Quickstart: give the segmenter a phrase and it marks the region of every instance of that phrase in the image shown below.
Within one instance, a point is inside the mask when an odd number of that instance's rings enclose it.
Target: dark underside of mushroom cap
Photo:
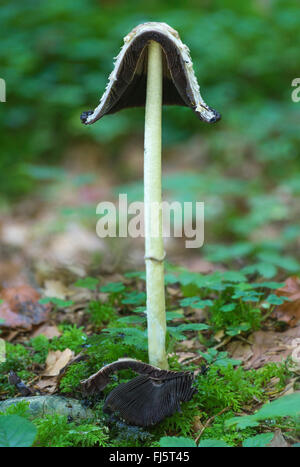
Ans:
[[[181,52],[174,42],[167,35],[155,30],[147,30],[133,39],[130,45],[124,54],[121,61],[116,70],[116,79],[112,84],[110,90],[101,105],[94,111],[83,112],[81,116],[82,123],[91,124],[98,120],[107,114],[112,114],[125,108],[134,107],[145,106],[146,94],[147,64],[148,44],[150,40],[156,41],[161,45],[163,52],[163,105],[175,105],[186,106],[192,108],[198,117],[202,120],[212,123],[218,121],[221,117],[219,113],[205,104],[206,108],[209,112],[209,117],[205,118],[202,113],[196,110],[196,105],[189,78]],[[94,114],[92,118],[87,121],[88,116]]]
[[[192,379],[191,375],[185,375],[166,380],[155,380],[144,375],[140,375],[126,383],[121,384],[110,393],[105,401],[104,410],[114,412],[128,424],[145,427],[157,424],[165,418],[170,416],[180,409],[180,402],[190,401],[196,391],[192,386]]]
[[[143,362],[133,359],[125,358],[104,366],[98,372],[81,382],[81,386],[85,395],[90,396],[98,393],[104,389],[110,381],[110,375],[118,371],[126,369],[130,369],[140,375],[126,383],[123,383],[109,393],[105,402],[104,410],[109,411],[116,412],[126,423],[139,426],[150,426],[160,422],[165,418],[180,410],[180,403],[190,400],[196,391],[193,387],[194,375],[190,372],[178,372],[167,370],[163,370]]]

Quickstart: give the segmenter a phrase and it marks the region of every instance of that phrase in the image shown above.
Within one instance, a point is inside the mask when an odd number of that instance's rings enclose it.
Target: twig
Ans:
[[[223,409],[215,415],[209,418],[203,426],[199,434],[195,440],[196,444],[197,444],[200,438],[204,431],[211,423],[216,417],[222,414],[228,410],[229,408],[227,407]]]

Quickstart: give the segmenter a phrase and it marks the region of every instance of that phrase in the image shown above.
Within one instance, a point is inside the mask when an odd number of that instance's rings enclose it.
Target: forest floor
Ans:
[[[80,389],[80,382],[107,364],[125,356],[147,361],[147,343],[145,305],[145,279],[143,269],[143,240],[100,239],[94,234],[90,217],[84,211],[84,204],[106,196],[105,188],[79,186],[75,192],[68,183],[49,186],[39,195],[23,201],[9,214],[4,215],[1,222],[0,279],[2,286],[0,311],[1,327],[0,398],[3,402],[15,397],[27,397],[28,401],[37,400],[38,396],[63,396],[68,399],[55,399],[49,410],[29,407],[26,401],[0,410],[3,414],[31,419],[36,431],[34,445],[41,446],[216,446],[293,446],[300,442],[299,408],[300,404],[300,280],[292,258],[273,254],[268,250],[260,252],[260,260],[254,264],[245,257],[246,244],[238,242],[225,249],[216,249],[214,258],[193,252],[184,253],[181,244],[172,239],[165,248],[171,251],[166,265],[167,338],[170,369],[195,371],[197,392],[191,401],[183,404],[181,410],[154,427],[146,428],[130,426],[114,417],[103,414],[102,408],[107,389],[92,400],[85,398]],[[130,370],[122,370],[112,381],[109,390],[133,376]],[[79,401],[78,414],[71,413],[67,405]],[[62,211],[65,205],[71,206],[68,213]]]

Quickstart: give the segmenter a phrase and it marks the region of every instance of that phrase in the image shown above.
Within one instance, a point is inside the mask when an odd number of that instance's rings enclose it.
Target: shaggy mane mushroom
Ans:
[[[125,421],[136,425],[147,426],[157,423],[180,409],[180,402],[190,400],[196,390],[192,388],[193,377],[192,373],[168,371],[168,364],[165,346],[166,330],[164,275],[164,261],[165,255],[162,236],[161,179],[161,121],[162,105],[178,105],[190,107],[200,120],[210,123],[220,120],[220,114],[206,104],[201,96],[199,86],[194,73],[188,47],[182,43],[177,32],[167,24],[150,22],[138,25],[124,39],[124,44],[116,60],[105,91],[98,106],[93,110],[85,112],[80,117],[85,126],[92,124],[104,116],[128,107],[145,106],[144,167],[145,256],[146,270],[147,318],[149,364],[129,359],[120,360],[102,368],[99,372],[82,382],[82,388],[87,394],[92,394],[103,389],[109,383],[109,376],[112,372],[129,367],[140,375],[114,389],[108,396],[105,403],[105,408],[118,412]]]

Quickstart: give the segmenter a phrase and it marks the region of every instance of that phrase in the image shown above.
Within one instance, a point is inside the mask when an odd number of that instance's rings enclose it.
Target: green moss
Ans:
[[[268,398],[265,392],[267,386],[272,378],[278,378],[278,382],[275,390],[279,390],[283,388],[290,374],[286,364],[280,364],[270,363],[258,370],[252,370],[246,371],[242,367],[236,368],[229,364],[226,368],[213,363],[206,373],[197,377],[195,383],[198,392],[194,395],[193,399],[189,402],[182,404],[182,411],[176,413],[151,430],[157,439],[167,434],[179,434],[183,436],[190,436],[194,435],[195,425],[195,417],[198,416],[203,424],[211,417],[215,416],[222,411],[225,411],[224,417],[216,418],[216,433],[210,433],[209,438],[221,439],[218,435],[218,430],[224,432],[224,420],[235,412],[240,412],[246,404],[248,409],[256,407],[258,401],[265,402]],[[229,429],[228,440],[232,444],[236,441],[240,442],[241,436],[232,436]],[[251,429],[245,437],[252,434]]]
[[[95,326],[100,327],[109,322],[111,322],[115,320],[117,314],[116,310],[113,306],[106,304],[102,303],[99,301],[91,301],[89,304],[88,308],[88,312],[90,316],[91,321]]]
[[[78,362],[80,363],[75,363],[68,368],[65,375],[62,379],[60,383],[60,391],[63,393],[72,393],[77,392],[80,388],[80,381],[90,376],[89,365],[85,362]]]
[[[13,396],[17,394],[16,388],[8,383],[8,375],[10,371],[16,372],[20,378],[26,381],[33,377],[34,375],[31,371],[32,363],[30,351],[27,348],[20,344],[16,344],[16,345],[6,342],[6,361],[0,364],[0,392],[6,393],[9,396]]]
[[[69,421],[66,416],[58,415],[49,415],[43,418],[33,420],[38,429],[37,438],[35,442],[35,446],[52,447],[89,447],[96,446],[103,447],[108,445],[108,428],[100,421],[97,423],[89,423],[88,421],[84,424],[78,424],[72,421]]]
[[[82,350],[84,345],[86,345],[87,339],[87,334],[83,331],[83,327],[77,327],[76,325],[64,324],[61,327],[63,334],[59,337],[55,337],[51,340],[50,349],[55,350],[60,350],[62,351],[68,348],[72,350],[76,353],[78,353]]]

